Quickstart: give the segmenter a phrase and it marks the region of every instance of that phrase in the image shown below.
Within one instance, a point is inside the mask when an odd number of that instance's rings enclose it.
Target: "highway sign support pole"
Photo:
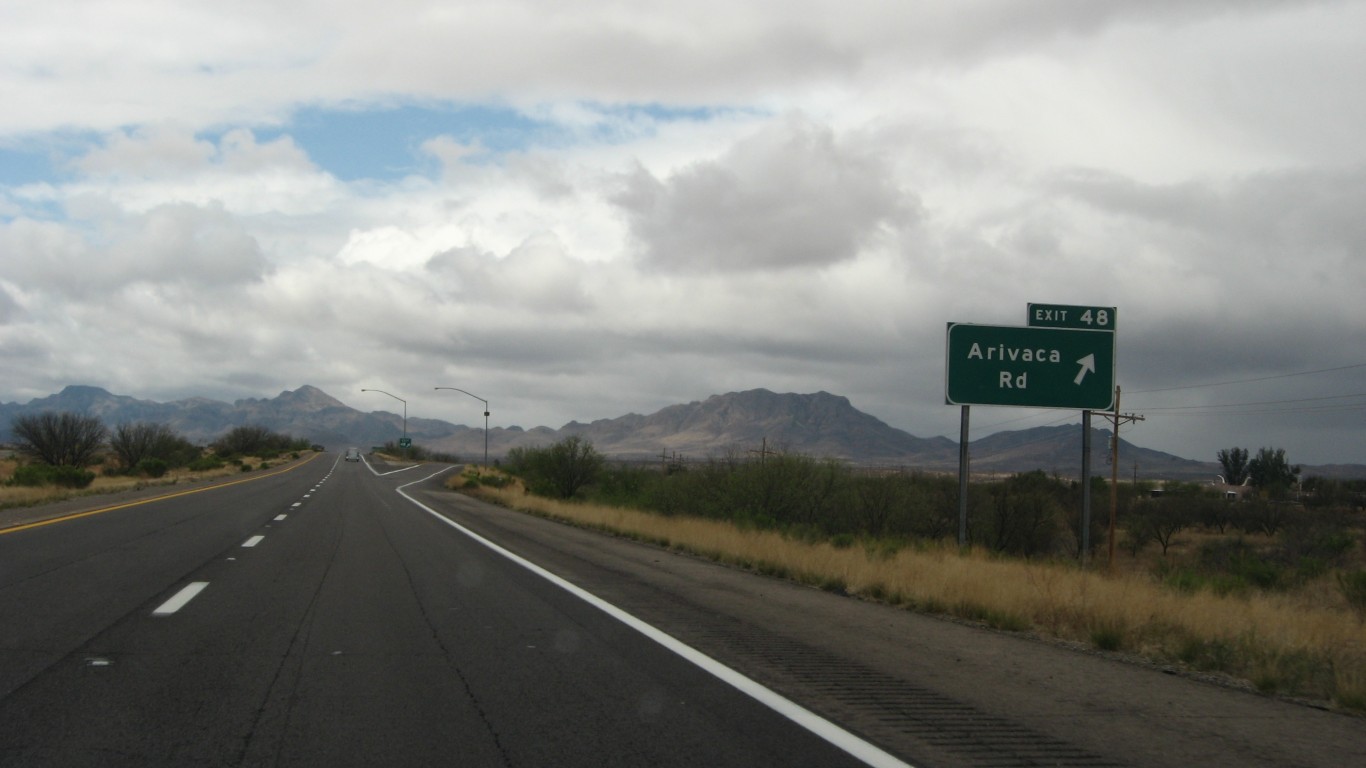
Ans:
[[[959,529],[958,542],[960,550],[966,548],[967,543],[968,487],[969,479],[969,428],[970,406],[964,404],[961,408],[960,445],[959,457],[960,461],[959,486]]]
[[[1029,303],[1027,326],[1004,326],[949,322],[946,327],[945,403],[963,407],[960,446],[960,548],[967,545],[967,506],[969,463],[968,442],[969,405],[1053,408],[1083,411],[1082,462],[1082,509],[1080,560],[1084,567],[1090,556],[1091,488],[1091,413],[1113,411],[1104,415],[1114,420],[1116,436],[1121,421],[1142,419],[1119,414],[1119,390],[1115,378],[1116,356],[1115,338],[1117,311],[1115,307]],[[1112,480],[1112,497],[1110,559],[1113,566],[1113,541],[1117,501]]]
[[[1091,410],[1082,410],[1082,468],[1081,472],[1082,492],[1082,523],[1080,553],[1080,561],[1083,568],[1087,565],[1091,540],[1090,536],[1091,516]]]

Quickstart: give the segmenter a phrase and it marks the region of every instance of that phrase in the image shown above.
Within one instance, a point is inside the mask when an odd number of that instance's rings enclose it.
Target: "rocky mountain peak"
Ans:
[[[346,408],[344,404],[318,388],[310,385],[305,385],[293,391],[286,390],[281,392],[275,399],[278,404],[303,411],[318,411],[330,408]]]

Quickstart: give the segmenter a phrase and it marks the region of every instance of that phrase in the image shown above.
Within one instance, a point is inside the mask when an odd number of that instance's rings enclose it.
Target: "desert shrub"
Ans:
[[[1337,566],[1343,565],[1348,554],[1354,550],[1356,542],[1351,530],[1350,521],[1342,514],[1327,510],[1307,511],[1290,516],[1284,525],[1279,538],[1279,554],[1284,562],[1294,563],[1306,560],[1319,560]]]
[[[1251,534],[1258,533],[1274,537],[1286,522],[1292,509],[1292,505],[1279,501],[1270,501],[1263,499],[1256,499],[1236,505],[1231,522],[1245,533]]]
[[[243,425],[232,429],[216,441],[212,446],[216,453],[223,456],[238,455],[247,455],[258,456],[272,452],[274,457],[284,451],[301,450],[307,449],[310,444],[308,440],[295,438],[291,436],[274,432],[263,426],[255,425]]]
[[[15,486],[38,487],[51,485],[65,488],[82,489],[87,487],[96,479],[93,472],[69,465],[57,466],[36,463],[18,466],[7,484]]]
[[[604,457],[596,451],[590,442],[574,434],[547,447],[515,448],[508,454],[508,470],[524,479],[531,490],[536,493],[566,499],[574,497],[579,491],[597,480],[605,462]]]
[[[1211,584],[1217,593],[1239,592],[1251,588],[1266,590],[1281,589],[1289,584],[1288,574],[1284,567],[1241,538],[1210,542],[1202,546],[1199,552],[1200,567],[1211,576]]]
[[[1131,506],[1124,522],[1126,531],[1125,545],[1134,556],[1149,541],[1157,542],[1165,556],[1174,540],[1175,535],[1197,521],[1197,512],[1193,503],[1198,497],[1194,496],[1176,497],[1142,501]]]
[[[90,471],[69,465],[55,468],[54,479],[55,484],[62,487],[81,489],[90,486],[96,475]]]
[[[643,506],[650,488],[665,479],[665,475],[660,470],[638,466],[622,465],[603,466],[592,489],[591,497],[594,501],[619,506]]]
[[[51,484],[52,469],[51,465],[41,464],[28,464],[17,466],[12,475],[5,483],[10,486],[33,487],[38,487]]]
[[[141,472],[140,465],[145,459],[156,459],[162,461],[168,468],[186,466],[201,455],[202,450],[174,432],[168,425],[150,422],[136,422],[118,425],[110,436],[109,446],[127,472]]]
[[[214,454],[206,454],[190,462],[188,468],[192,471],[200,472],[220,469],[225,466],[225,462],[218,456]]]
[[[977,514],[973,532],[974,540],[983,542],[994,551],[1028,557],[1052,553],[1059,542],[1059,535],[1063,529],[1064,514],[1058,495],[1065,490],[1060,481],[1050,478],[1040,470],[1016,475],[991,487],[989,506]]]
[[[151,478],[159,478],[165,475],[169,469],[167,462],[159,458],[143,458],[134,468],[136,472]]]
[[[34,458],[40,464],[81,467],[94,463],[96,456],[108,433],[107,429],[98,417],[67,412],[48,412],[15,416],[11,422],[11,431],[14,435],[16,445],[20,452]]]

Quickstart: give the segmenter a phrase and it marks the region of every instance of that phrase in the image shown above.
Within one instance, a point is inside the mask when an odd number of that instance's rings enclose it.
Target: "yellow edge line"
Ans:
[[[177,492],[112,506],[63,515],[49,519],[0,528],[0,536],[20,531],[54,524],[117,510],[227,487],[280,475],[298,468],[317,458],[319,454],[313,456],[280,470],[270,473],[194,489]]]

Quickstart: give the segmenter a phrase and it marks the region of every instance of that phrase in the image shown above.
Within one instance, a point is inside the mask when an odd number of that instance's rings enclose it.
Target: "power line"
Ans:
[[[1353,394],[1263,401],[1257,401],[1219,405],[1163,406],[1145,408],[1146,411],[1199,411],[1211,409],[1238,408],[1253,406],[1293,404],[1366,397],[1366,393],[1357,393]],[[1365,404],[1346,404],[1332,407],[1354,407]]]
[[[1291,408],[1258,409],[1252,410],[1227,411],[1203,410],[1186,411],[1183,415],[1219,416],[1242,416],[1288,414],[1297,413],[1314,413],[1318,414],[1352,412],[1366,410],[1366,403],[1359,404],[1348,404]]]
[[[1251,383],[1302,376],[1356,369],[1366,367],[1366,362],[1330,368],[1297,372],[1247,379],[1225,381],[1136,391],[1130,394],[1144,394],[1204,388],[1236,384]]]

